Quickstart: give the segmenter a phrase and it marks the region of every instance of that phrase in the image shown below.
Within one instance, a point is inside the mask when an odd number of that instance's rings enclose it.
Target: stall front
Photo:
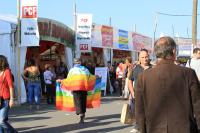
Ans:
[[[20,61],[21,59],[20,71],[23,72],[24,68],[25,68],[27,63],[30,59],[34,59],[39,67],[41,72],[41,74],[44,70],[45,63],[46,64],[51,64],[51,65],[56,68],[61,66],[58,65],[64,64],[64,67],[69,70],[72,67],[73,63],[73,52],[75,47],[74,42],[74,32],[70,28],[63,24],[57,21],[51,19],[43,18],[38,18],[38,24],[40,37],[40,41],[39,46],[35,47],[21,47],[20,50]],[[19,101],[22,103],[26,102],[26,89],[24,83],[25,82],[21,82],[21,92],[20,96],[21,100]],[[62,78],[66,77],[67,71],[66,74],[62,75],[57,75],[57,77],[59,76],[63,76]],[[44,86],[42,85],[43,94],[44,92]],[[43,78],[41,81],[43,82]],[[23,79],[20,80],[23,81]]]
[[[73,53],[75,47],[74,42],[74,31],[70,29],[70,28],[63,24],[54,20],[44,18],[40,18],[39,17],[38,22],[40,37],[40,42],[39,46],[36,47],[24,46],[17,45],[17,39],[16,41],[17,36],[16,32],[17,22],[17,18],[16,16],[0,15],[0,39],[1,45],[0,50],[0,54],[6,56],[15,79],[14,85],[15,87],[15,92],[16,98],[18,98],[18,103],[23,103],[27,101],[27,98],[25,86],[22,77],[20,76],[26,66],[26,62],[31,58],[35,59],[38,65],[40,65],[43,70],[44,68],[44,64],[49,63],[53,65],[61,64],[59,63],[62,62],[66,65],[67,69],[71,68],[73,64]],[[20,78],[19,82],[17,79]]]

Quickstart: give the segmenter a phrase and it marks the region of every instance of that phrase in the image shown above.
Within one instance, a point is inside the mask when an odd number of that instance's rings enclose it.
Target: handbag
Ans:
[[[121,115],[120,122],[124,124],[133,124],[135,121],[135,115],[133,107],[134,109],[134,101],[132,98],[129,103],[126,103],[123,105]]]

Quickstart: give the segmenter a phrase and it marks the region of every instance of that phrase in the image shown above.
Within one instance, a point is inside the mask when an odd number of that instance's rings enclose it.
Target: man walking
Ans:
[[[194,69],[196,73],[199,80],[200,82],[200,48],[196,48],[193,50],[193,54],[192,58],[190,58],[187,62],[186,67],[188,67]]]
[[[155,54],[158,60],[156,66],[139,74],[137,82],[136,91],[136,120],[138,123],[140,132],[143,133],[198,133],[198,129],[200,126],[200,86],[196,75],[194,70],[173,64],[176,57],[176,45],[173,39],[169,37],[162,37],[155,42],[154,49]]]
[[[151,68],[151,65],[149,61],[149,55],[147,50],[146,49],[142,49],[141,51],[140,49],[139,55],[138,64],[136,64],[136,66],[134,68],[130,67],[128,71],[129,86],[129,90],[131,95],[131,99],[134,100],[135,96],[134,93],[137,88],[136,85],[137,80],[138,76],[138,74],[139,74],[145,70]],[[134,133],[138,133],[138,127],[137,123],[134,123],[133,128],[130,132]]]
[[[84,66],[80,64],[82,63],[80,58],[75,58],[74,60],[74,64],[73,68],[71,68],[67,76],[67,78],[62,80],[58,79],[57,82],[61,82],[61,86],[62,88],[67,90],[72,91],[74,99],[74,103],[76,111],[76,114],[80,116],[80,120],[79,123],[82,124],[84,123],[85,113],[86,113],[87,99],[87,91],[90,91],[94,89],[95,81],[96,81],[96,77],[90,73],[88,69]]]

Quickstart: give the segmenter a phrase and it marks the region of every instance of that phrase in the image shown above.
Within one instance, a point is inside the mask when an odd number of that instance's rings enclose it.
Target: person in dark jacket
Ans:
[[[140,133],[198,133],[198,128],[200,128],[200,85],[195,71],[189,68],[182,67],[174,64],[174,60],[176,59],[176,44],[174,40],[170,37],[162,37],[156,41],[154,45],[154,51],[157,58],[157,65],[150,69],[143,71],[138,77],[136,89],[136,120],[139,126]]]

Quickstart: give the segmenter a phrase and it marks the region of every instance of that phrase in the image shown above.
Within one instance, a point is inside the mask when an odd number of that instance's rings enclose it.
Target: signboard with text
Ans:
[[[118,32],[118,38],[119,36],[118,41],[118,45],[120,49],[123,49],[128,50],[129,49],[128,44],[129,43],[128,40],[128,31],[122,30],[119,29]]]
[[[21,0],[21,8],[20,6],[21,12],[20,11],[21,17],[20,15],[21,22],[21,46],[39,46],[39,33],[37,20],[38,14],[38,0]]]
[[[91,52],[91,37],[92,21],[92,15],[90,14],[77,14],[77,20],[76,35],[76,46],[80,48],[78,49],[82,52]]]
[[[138,52],[142,49],[147,49],[151,54],[152,50],[152,39],[149,37],[136,33],[132,33],[132,41],[133,49],[137,51]]]
[[[102,37],[102,45],[103,47],[112,48],[113,46],[113,27],[108,26],[104,26],[104,24],[101,29]]]
[[[106,90],[107,80],[108,68],[106,67],[96,67],[95,70],[95,75],[99,77],[100,79],[101,77],[101,90]]]

